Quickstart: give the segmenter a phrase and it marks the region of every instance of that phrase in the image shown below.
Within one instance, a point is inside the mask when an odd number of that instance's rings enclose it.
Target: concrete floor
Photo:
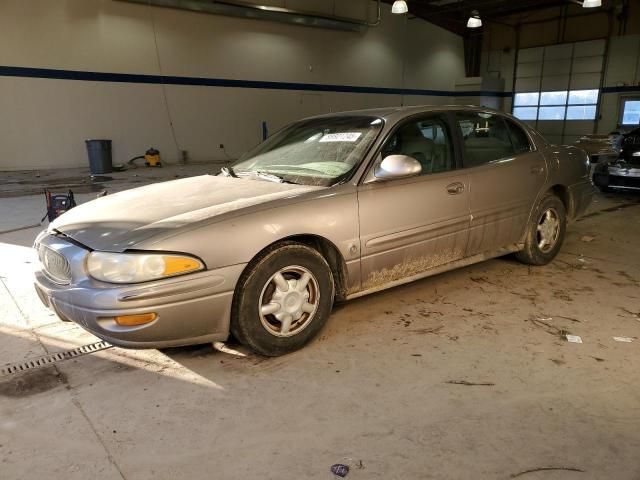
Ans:
[[[640,375],[637,361],[640,351],[640,196],[614,195],[598,198],[589,216],[571,225],[561,255],[547,267],[530,268],[507,258],[493,260],[337,306],[319,338],[300,352],[274,359],[216,351],[209,345],[160,351],[130,351],[114,348],[27,373],[0,378],[0,479],[166,479],[189,478],[241,479],[330,479],[332,463],[349,463],[352,479],[640,479]],[[32,253],[28,248],[39,228],[0,234],[0,366],[97,341],[75,325],[60,322],[41,305],[31,286]],[[4,215],[40,207],[35,198],[0,198],[3,225],[21,223]],[[583,344],[568,343],[558,332],[563,331],[582,336]],[[632,343],[615,342],[613,336],[632,337]],[[522,473],[543,468],[565,468]]]

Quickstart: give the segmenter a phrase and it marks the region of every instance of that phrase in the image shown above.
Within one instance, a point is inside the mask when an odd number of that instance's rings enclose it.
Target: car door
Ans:
[[[446,116],[431,114],[412,118],[399,125],[384,143],[376,163],[358,190],[361,250],[362,290],[368,290],[418,274],[464,257],[467,242],[469,223],[469,175],[458,168],[454,151],[452,130]],[[384,181],[375,178],[372,173],[382,159],[391,154],[401,154],[411,156],[422,164],[422,174],[414,177]]]
[[[464,171],[469,175],[470,189],[470,210],[471,216],[467,256],[489,252],[521,242],[530,213],[540,191],[546,180],[547,169],[544,157],[541,153],[535,150],[526,132],[514,122],[500,115],[481,112],[459,112],[455,115],[457,126],[457,132],[462,146]]]

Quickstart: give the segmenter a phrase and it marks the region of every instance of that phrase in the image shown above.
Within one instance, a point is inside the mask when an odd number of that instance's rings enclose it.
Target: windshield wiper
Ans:
[[[287,180],[282,177],[272,173],[263,171],[255,170],[246,170],[235,172],[229,167],[228,169],[226,167],[222,169],[223,174],[232,176],[236,178],[249,178],[255,180],[257,179],[278,183],[296,184],[298,183]],[[226,173],[225,170],[228,170]]]
[[[239,178],[237,174],[234,172],[233,168],[229,166],[230,167],[223,167],[221,168],[221,172],[224,176],[229,177],[235,178]]]
[[[270,173],[260,171],[256,171],[254,172],[256,176],[257,177],[261,179],[278,183],[284,183],[284,181],[283,177]]]
[[[285,183],[296,184],[293,182],[286,180],[282,177],[272,173],[261,171],[255,170],[253,171],[246,171],[238,172],[238,177],[248,177],[252,179],[258,179],[272,182],[277,183]]]

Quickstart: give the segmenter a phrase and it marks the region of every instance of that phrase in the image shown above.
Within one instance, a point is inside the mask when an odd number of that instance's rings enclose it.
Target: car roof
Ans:
[[[332,113],[315,116],[310,118],[331,118],[343,116],[370,116],[382,118],[389,121],[396,121],[412,115],[422,113],[447,111],[474,112],[480,111],[485,112],[490,112],[502,115],[506,113],[494,109],[470,105],[420,105],[418,106],[388,107],[365,109]]]

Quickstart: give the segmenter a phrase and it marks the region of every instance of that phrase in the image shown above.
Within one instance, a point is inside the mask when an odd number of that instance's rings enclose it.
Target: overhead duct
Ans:
[[[277,7],[243,4],[213,0],[119,0],[126,2],[161,7],[165,7],[204,13],[278,22],[310,27],[348,31],[362,32],[368,28],[379,25],[381,20],[381,9],[380,0],[378,0],[377,13],[377,19],[374,23],[341,17],[326,16]]]

